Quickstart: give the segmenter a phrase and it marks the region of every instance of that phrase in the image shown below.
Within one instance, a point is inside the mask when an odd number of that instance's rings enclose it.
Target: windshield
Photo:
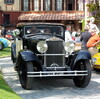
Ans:
[[[54,34],[57,35],[55,34],[63,36],[64,30],[63,26],[56,26],[42,25],[35,25],[33,26],[25,26],[24,31],[25,29],[25,35],[40,34],[38,33],[45,34]]]

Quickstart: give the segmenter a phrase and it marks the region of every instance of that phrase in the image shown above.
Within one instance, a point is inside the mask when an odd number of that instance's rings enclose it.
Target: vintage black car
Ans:
[[[17,29],[14,30],[16,37],[15,43],[12,44],[11,49],[11,56],[12,60],[15,64],[15,69],[18,73],[20,82],[22,87],[25,89],[31,89],[33,84],[33,80],[36,78],[69,78],[73,79],[74,82],[77,87],[81,87],[82,88],[86,87],[89,83],[91,78],[91,63],[90,65],[91,56],[89,52],[84,50],[74,51],[75,47],[74,44],[76,42],[71,41],[65,42],[65,27],[63,24],[57,23],[44,23],[38,22],[36,23],[20,23],[17,25]]]

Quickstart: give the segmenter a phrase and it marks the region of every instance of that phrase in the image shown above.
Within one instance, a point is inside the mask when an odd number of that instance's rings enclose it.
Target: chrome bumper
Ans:
[[[86,70],[82,71],[78,71],[74,70],[76,71],[47,71],[33,72],[27,72],[27,77],[62,77],[75,76],[87,76],[88,75],[88,71]]]

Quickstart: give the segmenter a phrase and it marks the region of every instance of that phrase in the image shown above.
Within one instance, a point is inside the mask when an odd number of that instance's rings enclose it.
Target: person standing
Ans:
[[[65,37],[65,42],[72,41],[73,41],[71,34],[71,26],[66,26]]]
[[[98,28],[96,24],[94,24],[95,20],[94,16],[93,18],[92,16],[90,19],[89,25],[90,27],[89,32],[91,32],[94,28],[96,30],[96,34],[98,34],[100,31]]]
[[[3,26],[2,28],[2,35],[4,38],[6,34],[6,30]]]
[[[89,49],[88,48],[86,45],[90,37],[92,36],[90,32],[89,31],[89,27],[87,26],[84,28],[85,32],[81,34],[80,40],[81,42],[81,49],[85,50]]]
[[[0,36],[2,36],[2,27],[0,25]]]
[[[76,29],[73,29],[72,34],[72,38],[74,41],[77,33],[75,30]]]
[[[96,46],[99,42],[100,44],[100,33],[96,34],[96,30],[93,30],[91,31],[92,35],[88,41],[86,46],[88,47],[88,50],[91,54],[92,57],[95,53],[98,53],[98,50]]]

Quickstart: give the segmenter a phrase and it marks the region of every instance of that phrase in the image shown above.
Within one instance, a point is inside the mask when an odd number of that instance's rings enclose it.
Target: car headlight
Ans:
[[[19,29],[15,29],[14,31],[13,29],[13,35],[16,36],[20,34],[20,30]]]
[[[95,63],[97,59],[96,58],[92,58],[92,62]]]
[[[37,50],[41,53],[45,53],[47,51],[48,47],[47,43],[45,42],[47,41],[41,41],[37,43]]]
[[[75,47],[75,45],[73,41],[69,41],[65,43],[64,47],[66,52],[70,52],[70,53],[74,51]]]

